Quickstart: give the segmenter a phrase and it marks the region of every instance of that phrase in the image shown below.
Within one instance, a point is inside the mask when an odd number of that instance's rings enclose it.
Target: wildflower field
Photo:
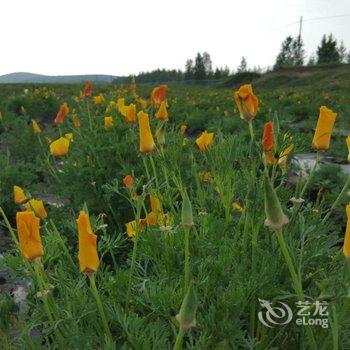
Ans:
[[[293,84],[281,82],[278,88],[270,82],[223,87],[183,85],[139,85],[133,78],[128,86],[86,84],[82,85],[1,85],[0,91],[0,349],[344,349],[350,349],[350,223],[349,173],[345,170],[350,159],[350,82],[333,79],[327,86],[313,82]],[[313,160],[307,168],[297,159],[306,153]],[[292,320],[287,317],[280,305],[287,305],[294,315]],[[302,324],[296,322],[296,314],[301,315]],[[324,322],[313,322],[321,317]]]

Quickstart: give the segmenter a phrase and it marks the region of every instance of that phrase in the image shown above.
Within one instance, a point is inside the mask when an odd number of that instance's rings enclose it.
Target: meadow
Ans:
[[[166,85],[139,85],[133,80],[127,85],[0,85],[0,349],[350,349],[350,237],[349,174],[341,170],[349,160],[350,76],[347,68],[290,76],[273,75],[264,77],[250,85],[234,82],[230,86]],[[307,174],[300,171],[298,156],[302,154],[312,154],[315,160]],[[294,314],[292,321],[279,309],[279,305],[288,305]],[[303,325],[298,324],[296,317],[299,307],[304,306]],[[311,323],[316,318],[322,318],[327,326]],[[267,325],[263,323],[265,314],[273,318]]]

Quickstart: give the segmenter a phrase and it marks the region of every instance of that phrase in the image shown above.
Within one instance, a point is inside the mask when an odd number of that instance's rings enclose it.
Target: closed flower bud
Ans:
[[[63,103],[60,107],[60,108],[56,116],[55,121],[54,119],[55,124],[62,124],[64,119],[68,114],[69,113],[69,109],[67,103]]]
[[[26,204],[26,209],[27,211],[31,211],[33,212],[42,219],[44,219],[48,216],[46,211],[42,200],[30,199]]]
[[[50,144],[50,153],[54,156],[60,157],[64,156],[68,153],[70,142],[67,138],[63,137],[60,137],[60,138],[54,141]]]
[[[337,114],[330,109],[324,106],[321,106],[318,120],[315,132],[312,143],[312,148],[318,151],[326,151],[329,147],[331,136],[336,118]]]
[[[234,93],[234,99],[236,103],[236,105],[240,114],[241,119],[243,119],[248,122],[253,119],[256,115],[258,110],[258,100],[256,96],[255,96],[253,92],[252,87],[249,83],[240,87],[239,90]]]
[[[347,146],[348,150],[348,155],[347,160],[349,164],[350,162],[350,135],[348,135],[346,139]]]
[[[80,271],[85,274],[90,274],[94,273],[98,270],[99,264],[99,259],[97,251],[97,236],[93,232],[91,227],[90,220],[88,215],[85,211],[81,211],[77,220],[76,220],[78,228],[79,242],[79,252],[78,256],[80,267]]]
[[[86,81],[84,85],[84,87],[83,94],[85,98],[90,98],[92,95],[92,85],[91,81]]]
[[[155,135],[156,137],[157,143],[162,146],[166,145],[165,144],[165,124],[162,124],[156,131]]]
[[[41,133],[41,129],[38,123],[34,120],[32,120],[32,128],[35,135],[36,133],[36,135]]]
[[[182,206],[181,219],[181,223],[184,229],[190,229],[194,224],[193,216],[192,207],[190,200],[188,196],[187,191],[184,191],[182,195]]]
[[[176,316],[176,320],[179,322],[179,326],[185,329],[188,329],[196,326],[196,313],[198,305],[198,302],[196,294],[194,288],[193,283],[190,283],[190,285],[184,298],[179,312]]]
[[[265,206],[265,211],[266,215],[265,226],[267,226],[274,230],[280,229],[284,225],[288,223],[289,221],[288,217],[283,213],[281,205],[276,193],[269,179],[265,176],[264,184]]]
[[[114,122],[113,119],[114,118],[110,116],[106,116],[105,118],[104,116],[104,125],[105,129],[107,129],[113,126]]]
[[[155,149],[155,145],[150,126],[148,114],[147,114],[142,111],[140,111],[137,116],[138,116],[139,126],[140,148],[140,152],[145,154],[151,152]]]
[[[33,212],[17,212],[16,217],[17,230],[19,239],[19,245],[21,253],[23,257],[30,261],[34,260],[43,256],[44,255],[39,229],[40,219],[35,216]]]
[[[15,204],[19,205],[20,204],[21,204],[27,200],[27,198],[24,191],[21,187],[15,185],[13,188],[14,200]]]
[[[158,110],[156,114],[156,118],[162,120],[168,121],[168,114],[167,110],[166,101],[162,101]]]
[[[214,134],[215,133],[209,133],[206,131],[204,131],[195,141],[200,151],[204,152],[206,150],[213,144]]]
[[[158,106],[164,101],[166,100],[167,90],[167,85],[160,85],[152,90],[151,97],[153,105],[157,107]]]

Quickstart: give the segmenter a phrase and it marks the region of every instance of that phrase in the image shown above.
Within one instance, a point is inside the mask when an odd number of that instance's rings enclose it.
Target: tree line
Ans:
[[[249,70],[246,58],[242,56],[240,64],[234,73],[227,66],[214,68],[209,52],[197,53],[194,59],[190,59],[186,60],[184,71],[178,70],[157,69],[150,72],[141,72],[135,77],[139,83],[145,83],[175,81],[194,81],[217,80],[224,79],[234,75],[244,75],[248,74],[257,75],[262,73],[261,67],[255,67]],[[316,53],[311,55],[306,63],[306,54],[302,38],[298,36],[294,38],[289,35],[282,43],[280,51],[276,58],[273,69],[277,69],[302,66],[306,65],[310,66],[314,65],[333,64],[350,63],[350,51],[348,52],[343,42],[338,42],[331,34],[323,36],[320,43],[317,48]],[[128,83],[131,77],[120,77],[115,80],[115,83]]]
[[[323,35],[320,43],[317,48],[316,53],[312,54],[307,62],[305,61],[306,55],[303,42],[300,35],[294,38],[289,35],[282,43],[280,51],[275,62],[274,69],[278,69],[288,67],[294,67],[307,65],[309,66],[316,65],[333,64],[350,63],[350,50],[348,54],[343,42],[338,42],[336,38],[334,38],[332,34],[327,35]]]

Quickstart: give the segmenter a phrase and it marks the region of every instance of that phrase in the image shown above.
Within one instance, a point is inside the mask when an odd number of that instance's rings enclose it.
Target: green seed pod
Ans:
[[[265,211],[266,215],[265,226],[267,226],[274,230],[280,229],[284,225],[288,223],[289,221],[288,217],[284,215],[280,202],[274,189],[269,179],[265,176],[264,184],[265,206]]]
[[[156,131],[155,135],[157,140],[158,144],[162,146],[165,145],[165,123],[163,123]]]
[[[190,283],[189,287],[185,296],[182,303],[179,314],[176,315],[176,319],[179,323],[180,327],[187,329],[191,328],[196,326],[196,312],[198,305],[197,295],[196,294],[193,285],[193,283]]]
[[[193,217],[192,206],[187,193],[186,190],[185,190],[182,195],[183,202],[182,203],[181,221],[183,228],[188,229],[195,225],[194,224]]]

